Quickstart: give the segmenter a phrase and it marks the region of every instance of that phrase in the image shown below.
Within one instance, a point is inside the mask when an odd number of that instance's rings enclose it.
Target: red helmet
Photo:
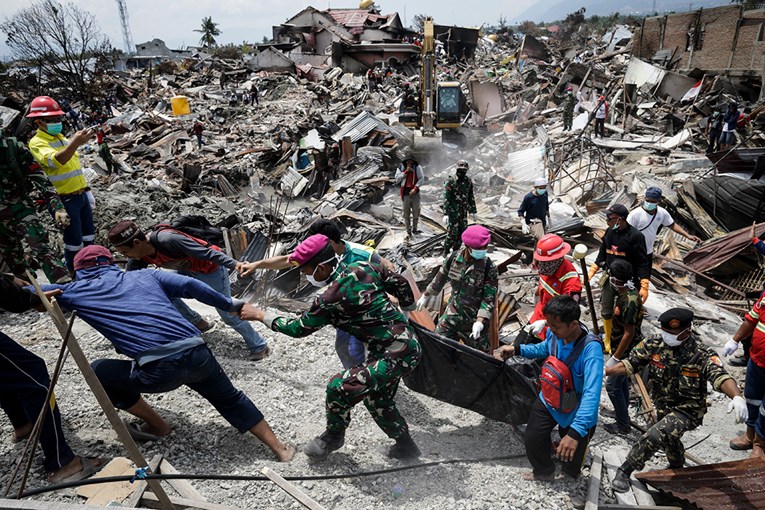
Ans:
[[[560,236],[553,234],[545,234],[538,242],[534,254],[534,259],[540,261],[549,261],[561,258],[565,256],[571,250],[571,246],[563,240]]]
[[[55,100],[48,96],[38,96],[31,102],[27,118],[60,116],[64,114],[59,105]]]

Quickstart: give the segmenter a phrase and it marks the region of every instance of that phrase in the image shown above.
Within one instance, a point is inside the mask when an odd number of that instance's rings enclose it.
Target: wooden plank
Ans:
[[[134,471],[133,464],[131,460],[125,457],[115,457],[92,478],[102,478],[108,476],[132,475]],[[86,485],[77,488],[76,495],[89,499],[85,504],[91,504],[90,499],[97,495],[105,487],[124,483],[129,486],[130,482],[116,482],[96,485]],[[132,487],[127,493],[132,492]]]
[[[240,508],[226,505],[212,503],[204,501],[198,501],[180,497],[170,496],[170,499],[173,504],[182,507],[196,508],[202,510],[241,510]],[[150,508],[160,508],[157,496],[152,492],[146,491],[141,500],[142,504]]]
[[[612,483],[616,473],[616,471],[621,464],[615,451],[611,450],[607,450],[603,456],[604,465],[606,468],[609,481]],[[614,494],[619,504],[624,505],[637,505],[637,501],[631,490],[625,493],[621,493],[614,491]]]
[[[139,480],[132,493],[125,501],[126,506],[138,506],[142,497],[148,486],[147,481],[145,480]],[[159,466],[163,458],[163,454],[158,452],[149,462],[149,466],[151,473],[158,473]]]
[[[165,481],[168,483],[184,498],[196,501],[201,501],[205,502],[207,500],[194,487],[188,480],[170,479]],[[163,459],[160,465],[160,473],[165,474],[180,474],[167,460]]]
[[[310,510],[324,510],[324,508],[301,491],[294,485],[266,466],[260,471],[282,489],[304,506]]]
[[[633,476],[631,476],[632,489],[638,505],[643,506],[651,506],[656,503],[644,484]],[[626,450],[619,447],[616,451],[620,464],[623,464],[626,458]]]
[[[99,506],[66,503],[62,502],[52,501],[23,500],[9,499],[0,499],[0,510],[103,510],[103,507]],[[133,507],[118,507],[122,510],[146,510]]]
[[[593,449],[593,462],[590,471],[590,478],[587,498],[584,510],[597,510],[598,506],[600,489],[602,472],[603,458],[601,451],[598,449]]]

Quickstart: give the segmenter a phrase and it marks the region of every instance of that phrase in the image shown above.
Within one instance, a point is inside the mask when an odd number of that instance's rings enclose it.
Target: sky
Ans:
[[[145,42],[157,38],[163,39],[170,48],[179,48],[186,45],[197,45],[200,35],[192,30],[199,28],[203,17],[210,16],[217,23],[222,33],[217,39],[219,43],[260,42],[264,36],[271,37],[271,26],[280,24],[309,5],[321,10],[331,7],[336,8],[356,8],[359,0],[318,0],[314,1],[250,0],[126,0],[132,36],[135,43]],[[533,4],[543,0],[475,0],[469,4],[464,0],[378,0],[377,4],[383,13],[398,12],[408,25],[415,14],[423,13],[433,16],[436,23],[465,26],[478,26],[483,23],[496,25],[501,14],[511,20]],[[103,33],[109,38],[113,46],[124,49],[116,0],[74,0],[73,3],[95,15]],[[5,19],[18,10],[29,5],[29,0],[1,0],[0,5],[0,19]],[[9,50],[5,42],[7,34],[1,33],[0,38],[0,56],[7,58]]]

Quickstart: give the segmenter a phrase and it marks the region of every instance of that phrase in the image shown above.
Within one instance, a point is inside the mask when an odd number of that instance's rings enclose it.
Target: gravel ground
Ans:
[[[549,483],[523,481],[521,474],[530,468],[526,458],[510,460],[442,465],[382,475],[341,480],[297,482],[299,487],[326,508],[364,508],[441,509],[500,508],[539,509],[582,508],[586,497],[589,469],[577,480],[566,478]],[[160,452],[182,473],[256,475],[267,465],[284,476],[352,473],[402,466],[402,462],[388,459],[383,448],[392,443],[376,426],[362,405],[355,409],[344,447],[324,461],[313,462],[300,452],[290,464],[275,463],[269,450],[248,434],[242,436],[219,416],[212,406],[186,387],[163,395],[149,395],[146,399],[171,421],[175,431],[167,438],[140,446],[147,459]],[[326,328],[308,338],[294,339],[265,330],[259,323],[256,328],[267,337],[275,353],[262,362],[245,362],[246,348],[239,335],[218,321],[217,328],[205,337],[233,383],[253,399],[281,439],[302,445],[324,430],[323,400],[326,381],[340,368],[334,350],[334,330]],[[524,454],[521,434],[512,427],[410,391],[402,383],[397,400],[423,453],[420,462],[497,457]],[[68,439],[77,454],[119,456],[125,453],[71,358],[66,364],[56,391]],[[270,482],[196,481],[191,482],[209,501],[244,508],[299,508],[298,504]],[[702,428],[685,435],[686,446],[712,435],[690,451],[711,463],[742,458],[747,454],[727,449],[727,439],[743,426],[735,426],[730,415],[726,415],[727,397],[710,393],[710,411]],[[43,314],[32,312],[21,315],[2,314],[2,331],[45,359],[52,371],[60,341],[52,322]],[[73,329],[90,360],[117,356],[109,343],[80,320]],[[720,313],[721,323],[700,326],[705,340],[720,348],[740,322],[735,316]],[[1,418],[0,461],[9,467],[21,453],[22,445],[10,443],[12,429],[4,414]],[[599,429],[592,442],[602,449],[614,446],[626,448],[640,436],[613,437]],[[77,500],[73,488],[37,498],[66,501]],[[30,478],[30,487],[45,485],[39,462]],[[612,407],[603,389],[601,423]],[[648,309],[666,306],[659,297],[652,296]],[[655,469],[667,465],[664,457],[656,457],[649,467]],[[601,502],[613,501],[608,488],[601,488]],[[194,303],[208,317],[216,316],[211,308]],[[694,306],[707,306],[696,299]],[[7,473],[0,483],[5,486]]]

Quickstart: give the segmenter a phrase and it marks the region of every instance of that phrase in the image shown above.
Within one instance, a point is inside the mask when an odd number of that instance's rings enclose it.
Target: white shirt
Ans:
[[[665,208],[658,206],[654,215],[650,214],[642,206],[630,212],[627,218],[627,222],[638,230],[644,235],[647,253],[652,254],[656,237],[659,229],[662,225],[668,227],[674,224],[674,220]]]

